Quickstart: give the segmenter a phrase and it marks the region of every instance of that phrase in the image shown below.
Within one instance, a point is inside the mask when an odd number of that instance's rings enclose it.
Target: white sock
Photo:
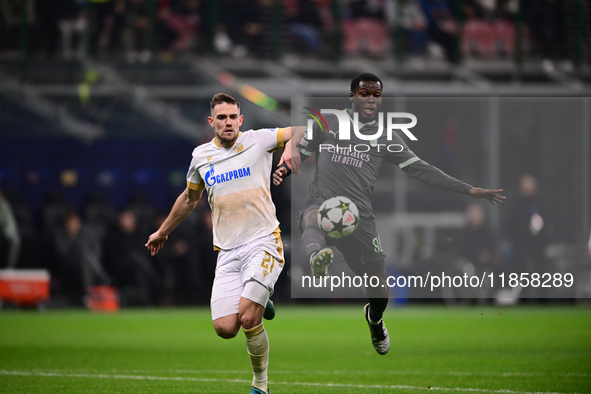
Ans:
[[[250,329],[243,329],[245,334],[247,351],[250,357],[253,374],[253,379],[252,386],[261,390],[267,393],[267,375],[269,352],[269,343],[267,334],[263,326],[263,322],[261,324]]]

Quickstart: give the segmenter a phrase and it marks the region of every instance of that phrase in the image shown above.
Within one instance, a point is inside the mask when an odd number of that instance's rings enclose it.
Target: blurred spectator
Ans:
[[[117,213],[113,206],[108,202],[104,194],[100,192],[94,192],[89,197],[84,210],[85,216],[89,224],[95,227],[101,238],[105,235],[107,230],[111,228],[117,221]]]
[[[591,0],[582,0],[580,3],[581,8],[580,11],[581,38],[582,50],[582,60],[587,62],[587,63],[591,62]]]
[[[221,24],[216,27],[216,31],[214,39],[214,45],[218,53],[225,54],[231,54],[236,57],[242,57],[249,53],[256,55],[260,55],[262,50],[260,43],[263,31],[263,27],[261,21],[261,16],[262,7],[258,0],[222,0],[220,3],[220,10],[226,10],[221,15]]]
[[[87,10],[86,23],[89,27],[90,35],[90,53],[94,55],[101,53],[118,53],[122,50],[123,42],[123,32],[126,21],[125,19],[128,0],[89,0],[76,0],[82,3],[86,3]]]
[[[481,205],[476,204],[472,204],[467,207],[466,213],[468,221],[467,225],[462,232],[462,246],[460,252],[461,257],[465,258],[477,267],[479,267],[479,271],[490,271],[492,267],[495,245],[494,237],[489,227],[487,226],[485,218],[485,212]]]
[[[377,0],[350,0],[348,4],[347,18],[343,21],[344,33],[344,45],[346,53],[351,55],[364,53],[375,58],[382,58],[388,55],[390,44],[388,28],[386,21],[385,1]]]
[[[164,300],[169,303],[173,300],[176,305],[200,305],[209,303],[216,264],[218,252],[213,249],[213,242],[211,213],[206,199],[202,199],[197,207],[175,230],[168,241],[171,247],[162,249],[159,254],[152,257],[163,277]],[[158,229],[166,217],[166,214],[158,214],[154,226]]]
[[[21,245],[19,257],[17,264],[19,268],[38,268],[40,267],[47,268],[47,262],[42,249],[41,240],[38,233],[32,210],[29,205],[24,202],[19,192],[14,191],[5,194],[11,204],[12,211],[14,215],[21,240]]]
[[[426,19],[420,6],[417,0],[402,0],[400,5],[398,26],[399,25],[404,36],[405,41],[408,46],[408,52],[412,55],[412,60],[416,62],[420,59],[417,57],[424,54],[425,47],[428,42],[427,25]]]
[[[39,24],[39,41],[41,52],[46,55],[52,56],[56,53],[60,38],[60,26],[63,21],[72,20],[76,19],[80,14],[80,10],[78,4],[73,0],[54,0],[50,1],[44,0],[36,0],[36,8]]]
[[[443,47],[446,59],[451,62],[456,62],[456,42],[457,26],[454,20],[449,4],[446,0],[419,0],[422,8],[427,20],[427,28],[428,34],[431,40]]]
[[[487,58],[491,58],[495,56],[497,51],[495,33],[493,26],[492,20],[495,9],[495,2],[488,0],[468,0],[463,3],[464,19],[465,19],[462,31],[462,49],[464,54],[469,54]]]
[[[44,228],[45,234],[53,234],[57,228],[61,227],[63,219],[71,207],[66,202],[62,193],[55,191],[48,192],[42,211]]]
[[[526,174],[521,177],[519,187],[519,195],[512,210],[511,235],[511,240],[513,248],[514,268],[514,272],[536,272],[541,273],[546,271],[545,255],[544,254],[547,243],[546,230],[547,227],[540,206],[537,195],[537,184],[535,179],[532,175]]]
[[[519,4],[516,0],[497,0],[495,11],[495,18],[493,24],[496,39],[497,49],[501,56],[510,57],[514,56],[516,38],[514,21],[518,10]]]
[[[83,4],[78,0],[70,0],[71,11],[61,20],[58,25],[61,32],[62,40],[62,52],[65,59],[68,59],[74,56],[81,59],[85,53],[85,39],[84,35],[86,30],[86,20],[83,11]],[[72,47],[76,44],[76,50]]]
[[[209,207],[202,203],[202,207],[198,207],[200,215],[197,230],[198,237],[196,237],[197,243],[196,245],[198,258],[200,297],[206,302],[210,297],[217,261],[218,252],[214,250],[213,245],[212,219]]]
[[[110,23],[107,30],[108,31],[106,48],[108,53],[119,53],[123,48],[123,36],[126,20],[125,21],[126,15],[125,16],[126,8],[126,0],[114,0]]]
[[[462,51],[465,55],[483,58],[494,58],[500,55],[508,57],[513,55],[515,46],[515,30],[513,22],[518,5],[514,0],[465,0],[463,3],[463,12],[464,18],[461,41]]]
[[[169,238],[170,248],[164,253],[153,257],[160,269],[165,275],[165,282],[166,292],[173,295],[175,303],[181,305],[189,305],[204,304],[208,302],[211,292],[211,283],[207,282],[207,277],[202,276],[200,262],[201,252],[198,247],[201,237],[197,230],[201,216],[196,212],[193,213],[175,229],[175,233]],[[155,224],[157,229],[167,216],[159,215]]]
[[[100,240],[90,228],[84,224],[76,211],[70,209],[63,218],[60,226],[53,233],[54,248],[58,258],[58,264],[55,274],[60,283],[59,287],[65,294],[74,295],[87,294],[89,287],[98,284],[108,284],[110,279],[101,263],[101,249]]]
[[[317,53],[321,50],[325,33],[323,23],[316,0],[287,0],[284,1],[285,7],[286,24],[291,35],[304,51]]]
[[[162,250],[155,256],[150,257],[161,274],[162,294],[161,301],[163,305],[179,304],[180,298],[177,293],[179,286],[175,268],[172,261],[173,248],[167,248],[166,250]],[[166,217],[164,213],[159,213],[155,219],[154,227],[157,228],[162,224]],[[170,243],[172,240],[168,239]]]
[[[534,40],[537,51],[543,60],[542,65],[548,71],[554,70],[555,66],[555,62],[565,60],[567,56],[569,48],[567,37],[567,22],[566,1],[562,0],[524,0],[523,5],[523,12],[525,21]],[[566,62],[566,67],[570,69],[573,67]]]
[[[150,61],[151,55],[149,45],[149,13],[148,2],[145,0],[129,0],[126,6],[125,15],[125,26],[123,34],[124,40],[124,45],[128,62],[133,62],[140,60],[144,62]]]
[[[148,200],[145,194],[141,191],[135,191],[132,195],[127,209],[134,215],[134,219],[136,223],[137,231],[141,237],[147,238],[152,232],[152,227],[156,217],[156,211],[153,205]]]
[[[153,305],[160,285],[160,276],[150,261],[149,255],[144,246],[146,237],[138,233],[136,217],[132,211],[126,210],[119,214],[117,225],[109,231],[104,239],[104,264],[113,279],[113,285],[119,288],[123,299],[123,304],[138,305],[144,306]]]
[[[163,24],[176,33],[176,40],[172,45],[172,49],[176,51],[185,51],[190,50],[196,47],[198,42],[198,33],[200,29],[201,15],[201,1],[197,0],[171,0],[168,8],[161,12],[161,19]]]
[[[113,16],[116,5],[116,1],[112,0],[89,0],[89,12],[87,16],[87,21],[90,31],[90,53],[94,55],[100,51],[101,47],[101,41],[104,35],[103,34],[106,30],[111,17]]]
[[[167,22],[172,16],[170,5],[171,0],[161,0],[156,2],[157,10],[152,10],[153,5],[147,0],[129,0],[126,7],[125,14],[124,42],[127,60],[132,63],[138,60],[144,63],[149,61],[153,55],[151,49],[161,50],[165,55],[171,55],[172,44],[175,40],[177,35],[169,26]],[[153,14],[157,18],[152,18]]]
[[[159,0],[158,5],[157,16],[154,21],[155,25],[149,27],[155,31],[149,33],[152,35],[154,41],[155,49],[160,52],[161,58],[165,60],[171,60],[174,54],[173,48],[173,44],[177,40],[179,33],[173,29],[174,25],[171,26],[169,22],[174,16],[171,9],[172,0]]]
[[[36,20],[35,14],[34,0],[0,0],[0,50],[4,51],[8,50],[15,51],[19,49],[21,45],[20,35],[22,31],[23,15],[23,2],[25,5],[25,15],[27,22],[27,28],[30,34],[33,26]]]
[[[4,196],[2,190],[0,190],[0,251],[7,251],[0,254],[0,267],[5,266],[9,268],[15,268],[17,264],[18,260],[21,241],[16,221],[9,202]]]

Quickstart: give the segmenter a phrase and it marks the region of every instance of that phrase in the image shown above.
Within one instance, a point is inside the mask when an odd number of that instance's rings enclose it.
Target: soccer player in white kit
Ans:
[[[265,307],[284,264],[283,249],[278,222],[270,191],[270,178],[273,151],[282,148],[291,137],[291,127],[255,130],[242,133],[239,129],[243,121],[238,102],[231,96],[221,93],[214,96],[210,104],[212,114],[208,119],[215,132],[215,139],[194,149],[187,177],[187,187],[177,199],[170,213],[159,229],[150,236],[146,245],[152,255],[157,254],[175,227],[191,213],[206,188],[212,212],[214,246],[219,252],[211,299],[211,309],[214,328],[218,336],[226,339],[235,338],[241,326],[246,336],[246,345],[254,375],[250,394],[267,394],[267,372],[269,352],[269,342],[262,320]]]

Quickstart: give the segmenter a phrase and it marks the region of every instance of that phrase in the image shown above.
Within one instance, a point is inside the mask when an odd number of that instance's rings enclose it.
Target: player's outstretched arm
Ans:
[[[200,198],[203,190],[194,190],[187,187],[176,200],[171,211],[168,216],[157,231],[150,235],[148,240],[145,245],[150,252],[152,256],[156,255],[162,248],[170,233],[192,212]]]
[[[485,189],[477,187],[472,187],[468,193],[470,197],[477,198],[482,198],[488,200],[491,204],[495,205],[498,203],[503,203],[506,197],[499,194],[497,194],[503,192],[503,189],[495,189],[493,190],[489,189]]]
[[[499,194],[504,189],[486,189],[477,187],[473,187],[445,173],[436,167],[431,165],[417,157],[411,158],[412,162],[408,165],[401,167],[403,171],[427,184],[462,194],[466,194],[474,198],[482,198],[487,200],[492,204],[502,203],[505,197]]]

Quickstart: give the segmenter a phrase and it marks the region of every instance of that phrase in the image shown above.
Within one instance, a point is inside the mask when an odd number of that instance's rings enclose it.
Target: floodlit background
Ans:
[[[573,297],[589,297],[591,282],[588,243],[591,225],[590,160],[591,3],[587,0],[464,0],[247,0],[225,1],[201,0],[0,0],[0,189],[16,225],[3,224],[0,246],[1,267],[48,269],[52,277],[49,307],[80,306],[89,284],[110,284],[118,288],[122,306],[207,305],[217,255],[211,250],[211,222],[206,201],[174,232],[161,255],[151,259],[142,247],[149,234],[160,224],[181,191],[193,148],[214,136],[206,121],[210,97],[222,91],[239,98],[245,118],[243,129],[289,125],[293,97],[347,96],[351,78],[362,72],[374,72],[384,81],[384,95],[396,98],[398,107],[418,115],[420,139],[411,148],[428,162],[473,185],[504,188],[507,202],[498,208],[477,204],[472,200],[423,185],[390,166],[384,168],[374,194],[374,206],[380,221],[383,245],[393,273],[431,264],[450,264],[461,271],[467,266],[519,272],[538,270],[575,273],[579,285]],[[290,197],[301,198],[302,187],[292,191],[290,183],[272,189],[288,252],[299,247],[299,234],[291,232]],[[290,303],[289,279],[285,273],[277,286],[275,298]]]

